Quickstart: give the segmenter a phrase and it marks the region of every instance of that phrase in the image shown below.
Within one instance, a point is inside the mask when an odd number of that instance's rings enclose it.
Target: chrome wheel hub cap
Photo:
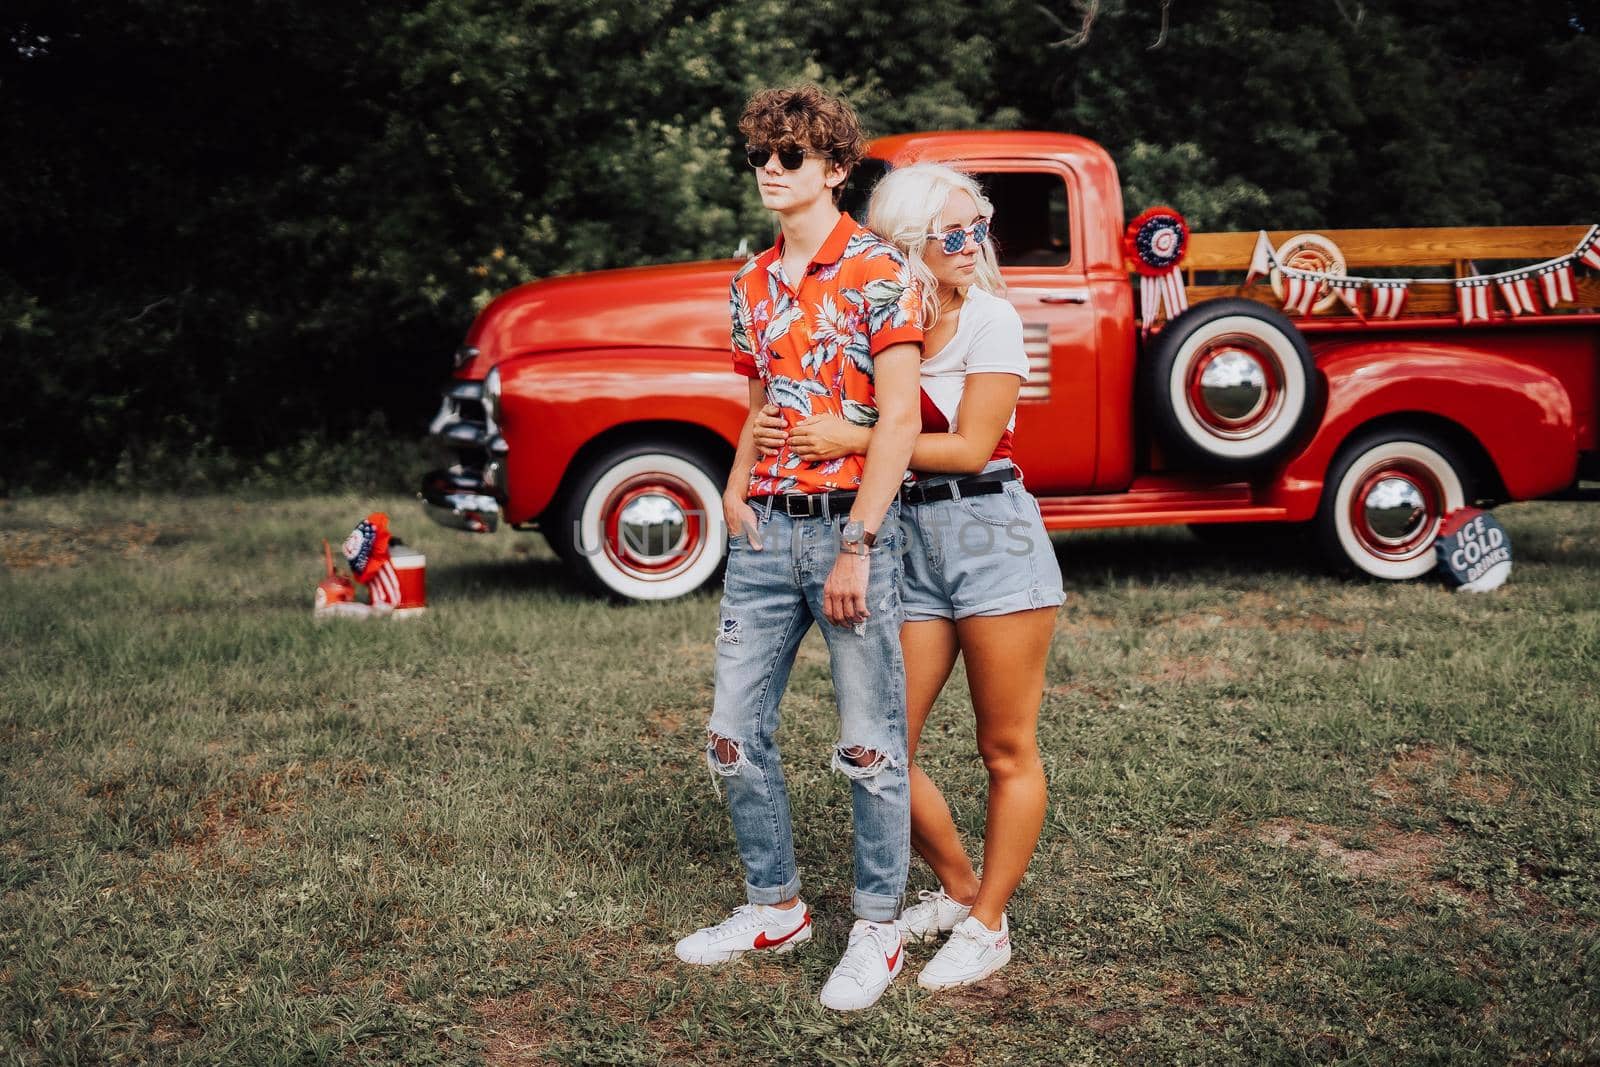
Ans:
[[[681,555],[686,527],[686,516],[678,503],[668,496],[656,493],[646,493],[629,502],[620,513],[618,533],[622,548],[633,558],[644,564],[665,563]]]
[[[1247,420],[1259,410],[1265,402],[1267,394],[1267,377],[1264,369],[1258,361],[1239,351],[1224,351],[1208,362],[1201,375],[1199,385],[1205,406],[1226,422],[1241,422]]]
[[[1371,486],[1361,504],[1366,527],[1378,542],[1394,545],[1403,544],[1415,537],[1428,517],[1427,501],[1417,485],[1404,477],[1390,476],[1381,479]]]

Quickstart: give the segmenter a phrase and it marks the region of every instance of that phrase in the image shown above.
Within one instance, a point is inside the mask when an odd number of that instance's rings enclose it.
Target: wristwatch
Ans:
[[[875,540],[875,534],[866,531],[862,522],[858,520],[852,520],[847,522],[841,533],[841,549],[846,552],[858,555],[867,555]]]

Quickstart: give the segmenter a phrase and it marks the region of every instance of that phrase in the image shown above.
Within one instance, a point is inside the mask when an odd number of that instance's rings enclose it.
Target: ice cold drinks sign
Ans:
[[[1512,556],[1509,538],[1504,529],[1492,515],[1476,508],[1462,508],[1451,513],[1442,524],[1435,546],[1440,569],[1448,582],[1463,591],[1481,592],[1493,589],[1504,583],[1511,570]]]

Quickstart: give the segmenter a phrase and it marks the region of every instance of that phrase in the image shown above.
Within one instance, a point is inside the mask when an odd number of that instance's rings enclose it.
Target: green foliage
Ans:
[[[786,4],[773,0],[412,0],[406,4],[188,0],[16,2],[0,14],[0,136],[14,154],[0,193],[0,347],[11,404],[0,415],[0,488],[109,477],[124,453],[192,451],[203,444],[255,458],[312,436],[338,440],[378,411],[400,433],[420,432],[452,350],[477,311],[498,292],[531,278],[587,269],[727,255],[746,237],[758,246],[772,234],[738,154],[737,113],[754,88],[808,77],[849,94],[873,133],[980,126],[1062,129],[1101,139],[1123,165],[1129,211],[1167,201],[1205,228],[1588,222],[1600,200],[1600,170],[1592,166],[1600,5],[1584,0],[1489,6],[1386,0],[1313,6],[1218,0],[1173,5],[1164,37],[1159,0],[1104,0],[1082,48],[1060,44],[1078,27],[1074,5],[1014,0]]]
[[[1592,31],[1600,26],[1600,5],[1563,1],[1515,5],[1362,3],[1287,6],[1259,0],[1222,0],[1173,6],[1168,36],[1158,49],[1159,4],[1105,2],[1087,44],[1067,59],[1067,72],[1058,79],[1051,123],[1081,129],[1101,139],[1121,161],[1161,161],[1152,171],[1131,170],[1131,184],[1150,200],[1129,198],[1129,212],[1163,199],[1214,228],[1534,224],[1588,222],[1600,200],[1600,176],[1575,147],[1593,139],[1600,121],[1583,100],[1599,50]],[[1178,189],[1147,189],[1147,173],[1163,177],[1181,159]]]

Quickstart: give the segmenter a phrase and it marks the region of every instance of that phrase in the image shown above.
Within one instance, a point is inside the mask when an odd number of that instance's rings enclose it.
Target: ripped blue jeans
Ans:
[[[724,784],[746,879],[747,901],[772,905],[798,895],[801,884],[794,855],[789,800],[775,736],[780,704],[801,639],[815,622],[828,644],[840,726],[831,766],[851,779],[854,816],[854,912],[861,918],[885,922],[897,917],[908,874],[910,844],[904,667],[900,644],[903,533],[896,503],[892,504],[871,553],[867,602],[871,617],[858,626],[835,627],[823,615],[823,589],[838,552],[844,517],[795,518],[757,506],[761,551],[754,550],[743,533],[731,537],[718,637],[714,702],[706,756],[716,780]]]

